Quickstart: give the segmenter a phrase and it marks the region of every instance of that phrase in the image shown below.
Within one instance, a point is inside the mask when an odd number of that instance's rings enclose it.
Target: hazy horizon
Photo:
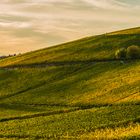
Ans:
[[[0,13],[0,31],[1,35],[0,46],[0,55],[4,55],[16,53],[21,53],[39,49],[73,40],[92,35],[95,35],[113,31],[135,27],[138,27],[140,24],[140,18],[139,20],[140,12],[140,0],[134,0],[136,1],[128,0],[1,0],[0,5],[1,10]]]

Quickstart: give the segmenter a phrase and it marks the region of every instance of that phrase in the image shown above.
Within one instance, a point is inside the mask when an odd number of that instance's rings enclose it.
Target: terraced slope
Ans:
[[[66,139],[68,138],[75,139],[130,139],[139,138],[140,128],[140,60],[135,61],[126,61],[123,65],[120,61],[114,62],[107,62],[79,64],[75,65],[60,66],[44,67],[30,68],[2,69],[0,71],[0,138],[5,139]],[[120,47],[135,44],[139,45],[140,35],[133,33],[135,34],[121,35],[120,34],[114,35],[104,35],[88,38],[74,42],[42,50],[3,60],[0,63],[1,66],[12,65],[40,63],[47,61],[50,62],[62,61],[68,62],[78,60],[83,61],[93,59],[113,58],[115,50]]]

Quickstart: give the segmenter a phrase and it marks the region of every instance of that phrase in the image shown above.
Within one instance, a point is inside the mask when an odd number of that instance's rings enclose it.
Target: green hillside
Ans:
[[[5,139],[131,139],[140,138],[140,68],[140,61],[133,60],[122,63],[120,61],[114,62],[99,62],[91,64],[91,63],[73,65],[30,68],[26,68],[0,69],[0,138]],[[131,45],[140,45],[140,34],[138,31],[140,28],[135,29],[130,29],[129,33],[125,34],[124,31],[97,36],[90,37],[75,41],[37,51],[28,53],[14,57],[4,59],[0,61],[0,66],[4,66],[24,64],[30,64],[48,62],[67,62],[79,60],[82,61],[98,59],[114,58],[114,54],[116,50],[123,47],[127,47]]]
[[[105,34],[97,36],[89,37],[79,40],[71,42],[56,46],[45,49],[39,50],[34,52],[30,52],[22,55],[17,56],[19,57],[8,58],[0,62],[0,66],[6,65],[21,64],[41,63],[46,62],[53,62],[69,61],[82,60],[97,59],[114,58],[114,54],[116,50],[123,47],[127,47],[131,45],[140,45],[140,40],[139,42],[140,36],[140,28],[135,28],[133,29],[125,30],[117,32]]]

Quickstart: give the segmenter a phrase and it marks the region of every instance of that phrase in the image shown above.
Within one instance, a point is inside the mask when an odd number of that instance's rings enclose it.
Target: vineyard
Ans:
[[[114,61],[114,54],[116,50],[122,47],[127,47],[131,45],[140,45],[140,37],[139,28],[137,29],[133,29],[102,35],[90,37],[41,50],[7,58],[0,60],[0,138],[3,139],[78,139],[133,139],[140,138],[140,61],[139,59],[121,62],[121,60]],[[73,62],[68,66],[66,62]],[[113,61],[99,61],[100,60],[113,60]]]

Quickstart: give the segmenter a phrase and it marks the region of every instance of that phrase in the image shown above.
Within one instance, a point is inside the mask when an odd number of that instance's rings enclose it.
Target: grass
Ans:
[[[100,130],[108,128],[110,129],[115,128],[124,127],[122,126],[129,127],[129,124],[138,117],[140,112],[139,106],[133,106],[129,105],[131,106],[119,106],[105,107],[90,109],[75,111],[70,113],[66,113],[49,116],[33,118],[22,120],[17,120],[6,122],[0,124],[0,130],[1,134],[6,135],[10,135],[14,134],[17,136],[27,136],[27,135],[35,137],[44,137],[42,138],[49,137],[58,137],[62,138],[66,136],[66,135],[71,136],[75,138],[88,133],[93,132],[97,130]]]
[[[139,138],[140,126],[140,107],[139,109],[140,101],[140,60],[126,62],[123,64],[120,62],[103,62],[91,64],[80,64],[68,66],[56,66],[41,68],[28,68],[6,69],[1,69],[0,72],[0,138],[5,139],[108,139],[132,139]],[[41,63],[46,61],[50,62],[59,61],[84,60],[95,59],[114,58],[114,53],[118,48],[123,46],[126,47],[132,44],[140,45],[139,40],[140,35],[136,31],[132,29],[133,34],[131,33],[126,34],[118,32],[113,35],[109,34],[82,39],[75,42],[68,43],[58,46],[24,54],[20,56],[5,59],[0,61],[0,65],[3,66],[17,64],[26,64]]]
[[[117,127],[116,129],[110,128],[103,129],[99,130],[95,130],[97,131],[91,133],[87,133],[83,135],[82,135],[78,138],[85,139],[107,139],[105,138],[112,139],[123,139],[121,140],[125,139],[123,140],[128,139],[130,140],[135,139],[139,139],[140,137],[140,124],[138,123],[134,124],[136,123],[130,123],[127,127],[125,126]]]
[[[6,73],[14,73],[13,76],[8,79],[0,84],[1,89],[0,90],[1,94],[0,101],[5,103],[21,103],[32,104],[30,103],[38,104],[42,103],[43,104],[50,104],[75,105],[97,105],[111,104],[123,102],[133,102],[134,100],[130,100],[131,96],[136,96],[135,101],[139,102],[138,98],[139,96],[139,86],[140,82],[139,73],[139,62],[132,63],[127,63],[123,65],[119,62],[115,62],[111,63],[100,63],[92,65],[86,65],[58,67],[51,67],[43,69],[31,69],[29,70],[25,69],[11,70]],[[3,85],[9,85],[8,88],[3,87]],[[16,75],[14,78],[14,74]]]

